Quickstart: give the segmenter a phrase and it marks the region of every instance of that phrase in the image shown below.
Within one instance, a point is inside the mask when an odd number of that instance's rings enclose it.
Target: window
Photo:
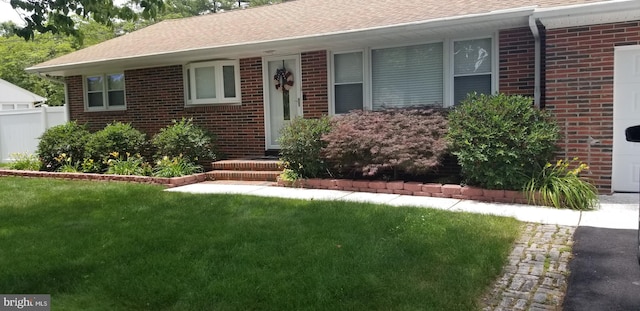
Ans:
[[[470,93],[492,94],[496,80],[493,37],[485,37],[471,40],[445,40],[441,42],[385,48],[376,48],[355,52],[341,52],[333,53],[332,63],[333,95],[333,111],[337,114],[360,108],[375,110],[406,107],[448,107],[457,104]]]
[[[415,106],[434,106],[441,107],[443,102],[443,43],[438,43],[371,50],[372,90],[372,105],[374,110]]]
[[[185,81],[187,98],[187,104],[211,104],[234,103],[240,103],[240,97],[239,66],[237,61],[213,61],[209,62],[194,63],[186,66]]]
[[[87,110],[124,110],[126,105],[125,96],[125,77],[123,73],[115,73],[113,74],[108,74],[89,76],[85,77],[86,103]]]
[[[333,58],[334,62],[334,105],[334,113],[339,114],[346,113],[352,110],[363,109],[363,105],[364,101],[363,96],[364,75],[363,70],[363,52],[352,52],[350,53],[334,54]]]
[[[475,92],[485,94],[491,94],[492,88],[492,42],[491,38],[484,38],[482,39],[460,41],[455,41],[453,45],[454,74],[454,99],[453,103],[457,104],[466,98],[467,94]]]

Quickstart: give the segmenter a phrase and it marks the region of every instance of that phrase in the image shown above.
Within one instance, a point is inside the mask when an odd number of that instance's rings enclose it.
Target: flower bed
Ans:
[[[191,175],[171,178],[155,177],[141,176],[104,174],[88,173],[70,173],[56,172],[34,171],[0,169],[0,176],[11,176],[34,177],[42,177],[62,179],[87,180],[106,181],[119,181],[141,183],[156,184],[171,188],[205,181],[209,179],[206,173],[202,173]]]
[[[489,190],[480,188],[448,184],[427,183],[395,181],[378,181],[335,179],[300,179],[292,183],[279,180],[278,185],[286,187],[297,187],[315,189],[324,189],[366,192],[421,196],[472,200],[490,202],[529,204],[529,201],[523,192],[506,190]]]

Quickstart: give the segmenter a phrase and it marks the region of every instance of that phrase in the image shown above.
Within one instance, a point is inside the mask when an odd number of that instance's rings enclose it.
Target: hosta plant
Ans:
[[[35,171],[39,170],[41,166],[41,162],[37,155],[25,153],[13,153],[9,155],[11,158],[11,162],[9,165],[9,169],[22,170],[28,170]]]
[[[588,165],[575,158],[571,161],[563,160],[556,161],[555,165],[547,163],[540,172],[538,176],[533,177],[526,185],[524,189],[531,203],[538,204],[560,208],[568,208],[578,210],[588,210],[595,209],[597,205],[597,191],[594,185],[579,177],[580,173],[589,169]]]

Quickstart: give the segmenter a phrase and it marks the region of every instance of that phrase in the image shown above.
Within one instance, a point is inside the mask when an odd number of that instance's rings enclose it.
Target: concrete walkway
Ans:
[[[604,195],[600,196],[600,208],[595,211],[578,211],[558,209],[546,207],[517,204],[491,203],[445,198],[425,197],[401,195],[314,189],[289,188],[274,186],[273,183],[237,182],[213,181],[172,188],[166,191],[173,191],[195,193],[242,194],[259,196],[314,200],[337,200],[359,202],[366,202],[396,206],[406,206],[427,207],[444,210],[512,217],[524,222],[576,227],[581,226],[616,229],[638,229],[638,194],[624,194]]]

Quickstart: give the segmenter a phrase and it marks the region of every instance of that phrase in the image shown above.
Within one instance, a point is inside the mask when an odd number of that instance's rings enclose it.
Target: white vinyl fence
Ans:
[[[46,129],[67,122],[66,107],[62,106],[58,107],[49,107],[44,105],[41,107],[28,109],[10,110],[0,110],[0,162],[9,162],[11,153],[23,153],[32,154],[36,152],[39,139]]]

